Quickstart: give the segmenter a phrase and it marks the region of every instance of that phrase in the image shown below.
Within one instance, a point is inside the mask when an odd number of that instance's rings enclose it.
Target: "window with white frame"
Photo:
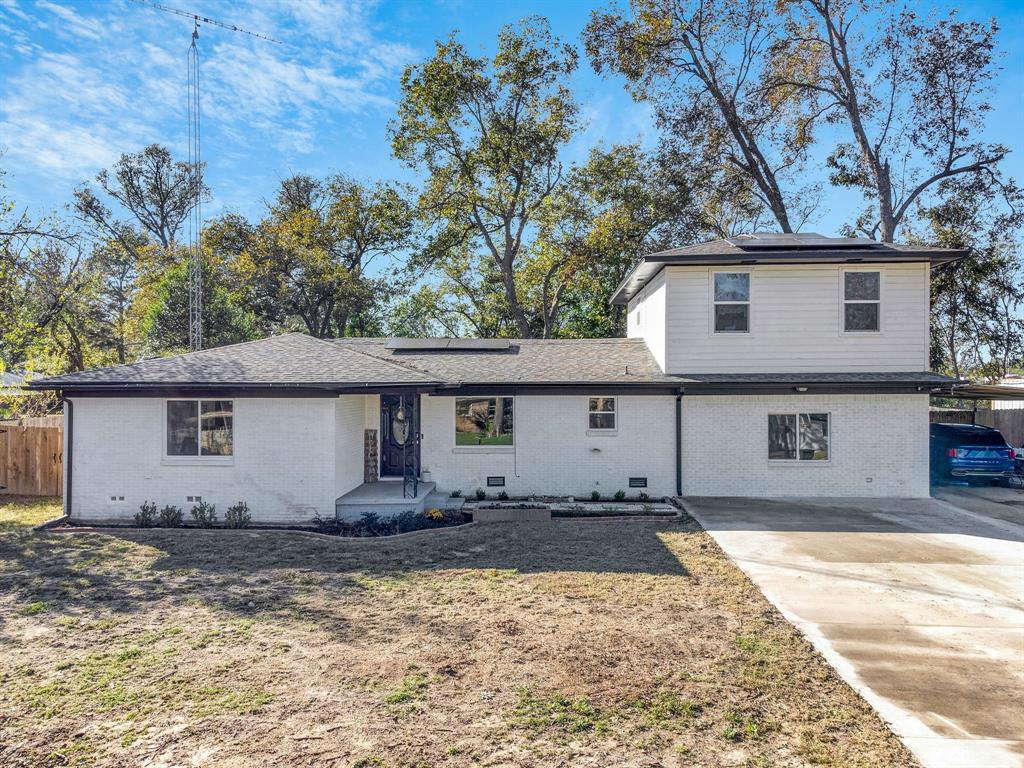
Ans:
[[[750,328],[750,272],[715,272],[713,275],[714,333],[747,333]]]
[[[171,457],[230,457],[233,453],[233,400],[193,399],[173,399],[166,402],[166,456]]]
[[[588,404],[588,425],[590,430],[602,430],[611,431],[617,429],[616,397],[590,397]]]
[[[843,326],[845,332],[876,332],[880,330],[880,271],[871,271],[851,270],[843,272]]]
[[[830,417],[828,413],[792,413],[790,414],[769,414],[768,419],[768,452],[770,461],[828,461],[830,457]]]

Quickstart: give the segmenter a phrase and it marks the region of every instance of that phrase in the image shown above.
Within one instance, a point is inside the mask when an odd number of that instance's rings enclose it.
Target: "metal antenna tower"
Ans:
[[[189,350],[194,351],[202,350],[202,214],[201,203],[203,185],[202,180],[199,77],[199,56],[197,44],[199,33],[199,22],[195,21],[188,56],[188,112],[189,146],[188,150],[189,162],[193,170],[195,189],[195,199],[190,212],[189,227],[189,257],[188,280],[189,304]]]
[[[137,3],[167,13],[192,19],[193,29],[187,58],[188,62],[187,108],[188,118],[188,162],[193,169],[196,192],[189,219],[189,253],[188,276],[189,310],[188,326],[190,352],[202,349],[203,274],[202,251],[202,165],[200,115],[199,53],[198,45],[200,22],[277,44],[283,44],[279,40],[241,28],[235,25],[166,6],[149,0],[132,0]]]

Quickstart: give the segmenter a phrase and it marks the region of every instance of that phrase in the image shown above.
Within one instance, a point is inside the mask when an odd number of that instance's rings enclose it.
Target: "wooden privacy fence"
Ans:
[[[1024,445],[1024,409],[993,410],[989,409],[978,409],[974,417],[975,423],[996,428],[1012,446],[1017,447]],[[972,423],[972,410],[943,410],[934,410],[930,412],[931,422],[948,423]]]
[[[15,494],[49,496],[62,496],[63,469],[62,462],[63,445],[62,416],[50,416],[0,421],[0,494]]]

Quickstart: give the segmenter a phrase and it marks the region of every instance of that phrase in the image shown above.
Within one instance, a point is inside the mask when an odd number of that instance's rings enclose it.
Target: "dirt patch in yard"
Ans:
[[[475,526],[399,540],[350,541],[265,532],[143,531],[35,535],[22,524],[40,521],[0,499],[0,764],[7,766],[468,766],[913,766],[913,759],[864,702],[853,693],[690,519],[628,522],[576,521]]]

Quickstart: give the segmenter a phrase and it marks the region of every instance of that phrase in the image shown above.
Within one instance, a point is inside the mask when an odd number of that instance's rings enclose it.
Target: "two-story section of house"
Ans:
[[[930,270],[964,256],[964,251],[886,244],[859,238],[829,238],[814,234],[753,234],[649,254],[623,281],[612,302],[628,305],[627,336],[643,339],[663,371],[681,382],[681,485],[687,495],[846,496],[928,496],[928,411],[930,390],[951,380],[929,372]]]
[[[810,235],[751,235],[646,256],[619,287],[612,301],[629,306],[627,339],[319,339],[293,333],[246,343],[37,380],[30,387],[59,390],[65,405],[65,505],[73,519],[130,519],[143,501],[187,507],[200,499],[223,507],[245,500],[257,522],[304,523],[316,517],[355,515],[372,501],[382,513],[422,508],[440,495],[645,497],[720,495],[753,496],[926,496],[928,492],[928,409],[930,392],[952,381],[928,371],[930,271],[963,253]]]

